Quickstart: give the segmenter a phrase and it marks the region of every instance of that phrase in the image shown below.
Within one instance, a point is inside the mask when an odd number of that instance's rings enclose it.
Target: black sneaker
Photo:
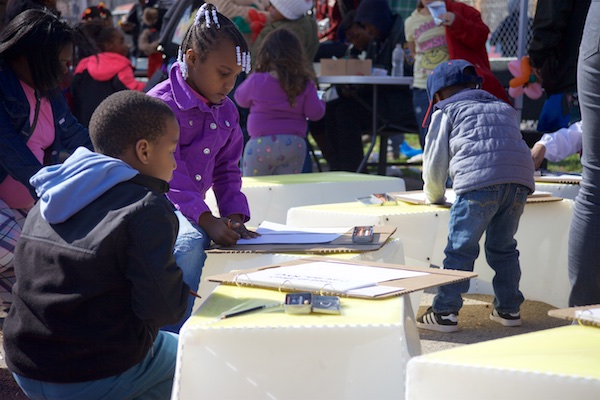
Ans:
[[[521,326],[520,312],[514,313],[501,313],[494,309],[490,315],[490,320],[501,324],[507,327],[512,327]]]
[[[423,315],[417,318],[416,324],[418,328],[446,333],[458,331],[458,324],[457,313],[435,313],[430,306]]]

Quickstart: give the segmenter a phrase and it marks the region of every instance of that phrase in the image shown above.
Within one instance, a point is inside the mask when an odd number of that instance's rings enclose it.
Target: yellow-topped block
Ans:
[[[277,307],[224,319],[219,318],[225,313],[261,305],[270,305],[284,301],[285,294],[272,290],[220,285],[184,325],[180,335],[179,350],[174,390],[174,399],[340,399],[402,399],[404,394],[405,367],[410,357],[420,354],[421,350],[409,296],[377,300],[341,298],[341,315],[314,314],[302,315],[286,314],[282,308]]]
[[[309,205],[335,203],[354,200],[359,197],[369,196],[374,193],[405,191],[405,183],[403,179],[396,177],[387,177],[347,172],[324,172],[318,173],[291,174],[255,177],[243,177],[241,190],[246,195],[250,208],[250,219],[246,225],[257,226],[264,221],[269,221],[285,224],[287,212],[292,207]],[[208,190],[206,197],[206,202],[216,216],[219,213],[214,192]]]
[[[408,365],[406,399],[435,399],[442,398],[446,400],[493,399],[546,399],[600,399],[600,328],[572,325],[469,345],[413,358]]]

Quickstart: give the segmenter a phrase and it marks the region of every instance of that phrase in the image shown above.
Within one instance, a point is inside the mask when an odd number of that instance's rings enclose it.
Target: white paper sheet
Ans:
[[[417,204],[427,204],[425,193],[421,191],[416,191],[414,192],[407,192],[397,193],[395,197],[401,201],[406,201]],[[453,204],[456,199],[456,193],[451,189],[445,190],[446,204],[450,205]],[[528,196],[528,198],[539,198],[548,197],[552,196],[552,193],[547,191],[537,191],[537,190]]]
[[[299,228],[266,221],[261,223],[256,231],[262,235],[252,239],[241,239],[236,243],[241,245],[246,244],[313,244],[328,243],[338,238],[351,229],[351,227],[343,228]]]
[[[374,297],[386,294],[397,292],[404,290],[405,289],[401,287],[383,286],[372,286],[368,287],[357,289],[347,291],[346,294],[351,295],[359,295],[363,296]]]
[[[576,319],[585,321],[589,321],[597,323],[600,323],[600,308],[590,308],[592,309],[579,310],[575,312],[575,315]]]
[[[241,273],[236,278],[236,282],[267,286],[271,287],[301,290],[322,290],[328,292],[334,292],[345,293],[350,290],[374,286],[378,283],[393,280],[425,275],[428,273],[390,268],[377,267],[366,265],[329,262],[312,262],[292,266],[269,268],[247,274]]]

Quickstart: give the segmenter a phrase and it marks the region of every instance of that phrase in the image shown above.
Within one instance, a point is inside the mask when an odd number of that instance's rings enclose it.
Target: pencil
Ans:
[[[248,313],[260,310],[267,308],[275,307],[280,305],[278,302],[277,304],[269,305],[262,305],[241,310],[222,315],[221,318],[222,319],[230,318],[236,316],[242,315]]]
[[[190,294],[193,296],[201,299],[201,297],[200,294],[199,296],[197,292],[190,290]]]

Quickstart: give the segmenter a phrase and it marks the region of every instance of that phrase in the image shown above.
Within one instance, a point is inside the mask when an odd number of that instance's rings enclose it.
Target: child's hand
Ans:
[[[228,220],[228,226],[239,234],[241,238],[248,239],[255,238],[261,235],[256,232],[248,230],[245,226],[241,220],[240,216],[231,216]]]
[[[545,157],[546,149],[544,145],[540,143],[536,143],[531,150],[531,153],[534,164],[535,170],[539,169]]]
[[[210,238],[213,241],[217,244],[223,246],[232,246],[236,244],[237,240],[239,240],[241,236],[231,227],[231,220],[228,218],[216,218],[209,213],[205,213],[200,217],[199,225],[203,228]]]
[[[450,26],[454,23],[456,15],[452,12],[445,12],[447,13],[440,14],[438,18],[444,21],[444,22],[441,23],[441,25],[446,26]]]

